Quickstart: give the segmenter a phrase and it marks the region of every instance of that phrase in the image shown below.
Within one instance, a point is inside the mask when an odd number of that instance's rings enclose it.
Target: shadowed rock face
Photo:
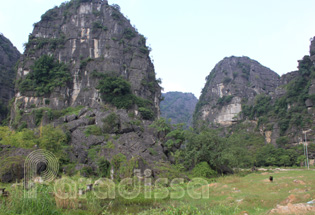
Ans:
[[[206,79],[207,81],[201,95],[195,111],[195,124],[200,120],[204,120],[208,122],[208,124],[215,125],[217,124],[226,126],[232,124],[240,119],[239,114],[242,110],[241,102],[245,103],[252,104],[256,95],[264,93],[262,94],[272,95],[274,91],[279,84],[280,78],[276,73],[257,62],[247,57],[236,57],[232,56],[232,57],[225,58],[217,64]]]
[[[15,78],[15,74],[14,67],[16,63],[20,57],[20,53],[19,52],[8,39],[1,34],[0,35],[0,123],[5,118],[7,111],[7,107],[10,99],[11,100],[14,96],[14,84],[13,82]]]

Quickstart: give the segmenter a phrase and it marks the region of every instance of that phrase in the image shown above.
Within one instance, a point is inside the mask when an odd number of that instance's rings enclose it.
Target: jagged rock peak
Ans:
[[[268,68],[263,66],[258,62],[247,57],[238,57],[232,56],[225,58],[217,64],[206,79],[206,84],[202,91],[200,98],[195,110],[194,119],[195,124],[200,120],[204,120],[213,125],[217,124],[224,125],[229,125],[238,120],[239,118],[238,114],[242,111],[242,103],[252,103],[257,94],[272,94],[279,83],[280,78],[279,75]]]
[[[7,39],[4,35],[0,34],[0,123],[5,117],[7,113],[7,107],[10,99],[11,100],[14,96],[14,86],[13,82],[15,78],[15,74],[14,67],[20,56],[21,55],[17,48],[13,46],[9,39]]]
[[[118,5],[109,6],[107,1],[93,0],[73,0],[47,11],[41,18],[41,22],[35,23],[33,32],[30,34],[28,43],[25,44],[25,51],[21,61],[18,67],[17,80],[17,91],[15,104],[20,103],[19,108],[27,109],[34,105],[36,108],[47,107],[54,109],[62,109],[72,106],[83,105],[81,106],[97,107],[104,103],[104,96],[102,96],[97,88],[100,78],[100,74],[104,74],[121,78],[129,82],[131,93],[140,98],[150,101],[151,105],[148,106],[157,116],[159,112],[159,105],[161,94],[161,89],[155,76],[154,67],[149,56],[150,49],[146,44],[146,38],[138,32],[122,14]],[[61,84],[55,84],[57,87],[52,87],[43,92],[38,92],[38,88],[30,87],[28,83],[22,80],[27,79],[27,75],[33,72],[34,66],[42,56],[52,56],[57,62],[65,64],[69,71],[70,77],[62,77],[62,80],[68,80]],[[137,105],[132,107],[137,114]]]

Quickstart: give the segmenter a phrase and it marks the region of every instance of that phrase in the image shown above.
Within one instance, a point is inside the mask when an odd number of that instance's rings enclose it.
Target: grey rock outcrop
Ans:
[[[242,103],[253,104],[256,95],[261,94],[272,95],[279,84],[280,78],[276,73],[257,62],[247,57],[236,57],[232,56],[232,57],[225,58],[217,64],[206,79],[207,81],[195,110],[194,119],[195,124],[202,120],[207,122],[213,126],[229,126],[241,119],[239,115],[242,110]]]
[[[8,107],[9,102],[14,96],[14,84],[13,82],[15,78],[15,74],[14,67],[20,57],[20,53],[19,52],[8,39],[1,34],[0,35],[0,123],[5,118],[8,111],[7,107]]]

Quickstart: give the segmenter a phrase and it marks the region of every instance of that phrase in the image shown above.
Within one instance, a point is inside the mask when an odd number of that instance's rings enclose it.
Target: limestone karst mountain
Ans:
[[[298,70],[285,74],[280,77],[274,72],[247,57],[232,57],[226,58],[217,64],[206,79],[207,81],[201,95],[194,114],[194,122],[195,126],[205,125],[216,128],[232,128],[238,125],[242,124],[244,128],[255,131],[265,137],[266,143],[270,143],[284,147],[286,144],[293,145],[301,144],[306,138],[302,131],[312,129],[314,125],[315,83],[315,43],[312,39],[310,50],[310,56],[305,56],[299,62]],[[314,141],[314,131],[309,131],[307,141]]]
[[[16,129],[41,127],[49,124],[63,129],[71,140],[65,154],[69,154],[69,162],[76,164],[76,169],[89,168],[96,170],[98,160],[102,157],[109,162],[118,156],[123,157],[127,161],[131,159],[139,165],[142,169],[146,166],[154,166],[155,162],[166,159],[158,140],[154,135],[154,131],[148,127],[152,121],[159,116],[159,105],[161,97],[161,88],[155,76],[155,71],[149,55],[150,49],[146,44],[146,38],[138,32],[124,16],[117,5],[110,6],[106,0],[72,0],[50,10],[44,14],[39,22],[34,24],[34,29],[25,45],[25,50],[18,65],[16,83],[16,95],[11,112],[11,126]]]
[[[240,119],[239,113],[240,113],[242,109],[241,107],[246,99],[246,103],[253,104],[255,96],[261,94],[271,95],[279,84],[280,78],[276,73],[253,60],[247,57],[236,57],[232,56],[232,57],[225,58],[217,64],[206,79],[208,81],[202,91],[202,94],[196,108],[195,121],[200,120],[201,119],[213,124],[224,125],[230,125]]]

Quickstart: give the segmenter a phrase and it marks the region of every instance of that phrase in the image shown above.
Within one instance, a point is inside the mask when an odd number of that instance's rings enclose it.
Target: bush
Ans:
[[[197,164],[192,171],[194,177],[200,177],[211,178],[216,176],[217,174],[217,172],[211,169],[207,162],[202,162],[198,164]]]
[[[86,177],[90,176],[94,174],[93,168],[89,166],[85,166],[80,170],[80,174],[85,177]]]
[[[96,125],[92,125],[88,126],[84,132],[87,138],[88,137],[91,135],[99,136],[102,135],[102,131],[101,128]]]
[[[137,96],[133,95],[131,89],[131,85],[128,81],[121,77],[117,77],[114,75],[105,74],[96,72],[92,72],[92,77],[100,79],[98,86],[96,87],[99,91],[101,93],[101,97],[104,101],[112,104],[118,108],[127,109],[131,108],[135,103],[140,107],[146,107],[152,103],[150,101]],[[149,110],[141,109],[144,113],[146,118],[153,118]]]
[[[110,114],[106,117],[106,118],[102,120],[104,124],[103,125],[103,130],[106,134],[107,133],[113,132],[113,133],[117,132],[119,128],[118,129],[119,123],[119,118],[114,112]]]
[[[104,26],[99,22],[94,22],[92,25],[93,32],[94,31],[100,29],[104,30],[102,31],[106,31],[109,29],[105,26]]]
[[[106,177],[110,176],[110,163],[109,161],[102,157],[102,158],[99,159],[97,163],[98,163],[98,173],[99,177]]]
[[[107,102],[111,103],[117,107],[127,109],[131,107],[131,106],[134,102],[133,101],[134,97],[131,93],[131,86],[129,82],[124,79],[120,77],[113,77],[104,74],[99,82],[99,84],[97,87],[101,94],[102,99]]]
[[[89,57],[85,59],[80,61],[80,69],[82,69],[86,67],[89,62],[93,61],[93,59]]]
[[[124,37],[125,38],[129,40],[135,37],[136,35],[136,34],[132,29],[128,28],[127,27],[124,31],[123,35]]]
[[[140,107],[139,109],[139,113],[140,112],[143,119],[150,120],[154,119],[154,115],[153,111],[150,110],[146,108],[142,107]]]
[[[280,137],[276,140],[276,144],[277,142],[278,147],[284,147],[287,143],[288,145],[289,139],[289,138],[285,136],[286,137]]]
[[[0,144],[9,145],[20,148],[33,148],[36,144],[40,149],[45,149],[54,153],[57,157],[61,157],[62,153],[62,149],[67,143],[67,137],[65,133],[61,129],[52,127],[51,125],[47,125],[40,128],[41,129],[32,130],[24,128],[24,129],[18,132],[12,131],[7,127],[0,127]]]
[[[223,106],[229,104],[232,100],[234,96],[232,95],[227,95],[229,96],[224,96],[218,99],[217,103],[219,106]]]
[[[66,85],[71,79],[71,75],[69,69],[66,65],[62,63],[56,62],[52,56],[45,55],[36,60],[33,66],[31,66],[31,73],[27,74],[24,80],[20,81],[19,88],[22,93],[29,91],[35,91],[37,96],[42,96],[46,94],[50,94],[56,87],[61,87]]]
[[[127,160],[125,155],[124,155],[121,153],[114,155],[111,161],[111,163],[113,166],[115,171],[117,172],[119,169],[122,163],[123,163]]]

